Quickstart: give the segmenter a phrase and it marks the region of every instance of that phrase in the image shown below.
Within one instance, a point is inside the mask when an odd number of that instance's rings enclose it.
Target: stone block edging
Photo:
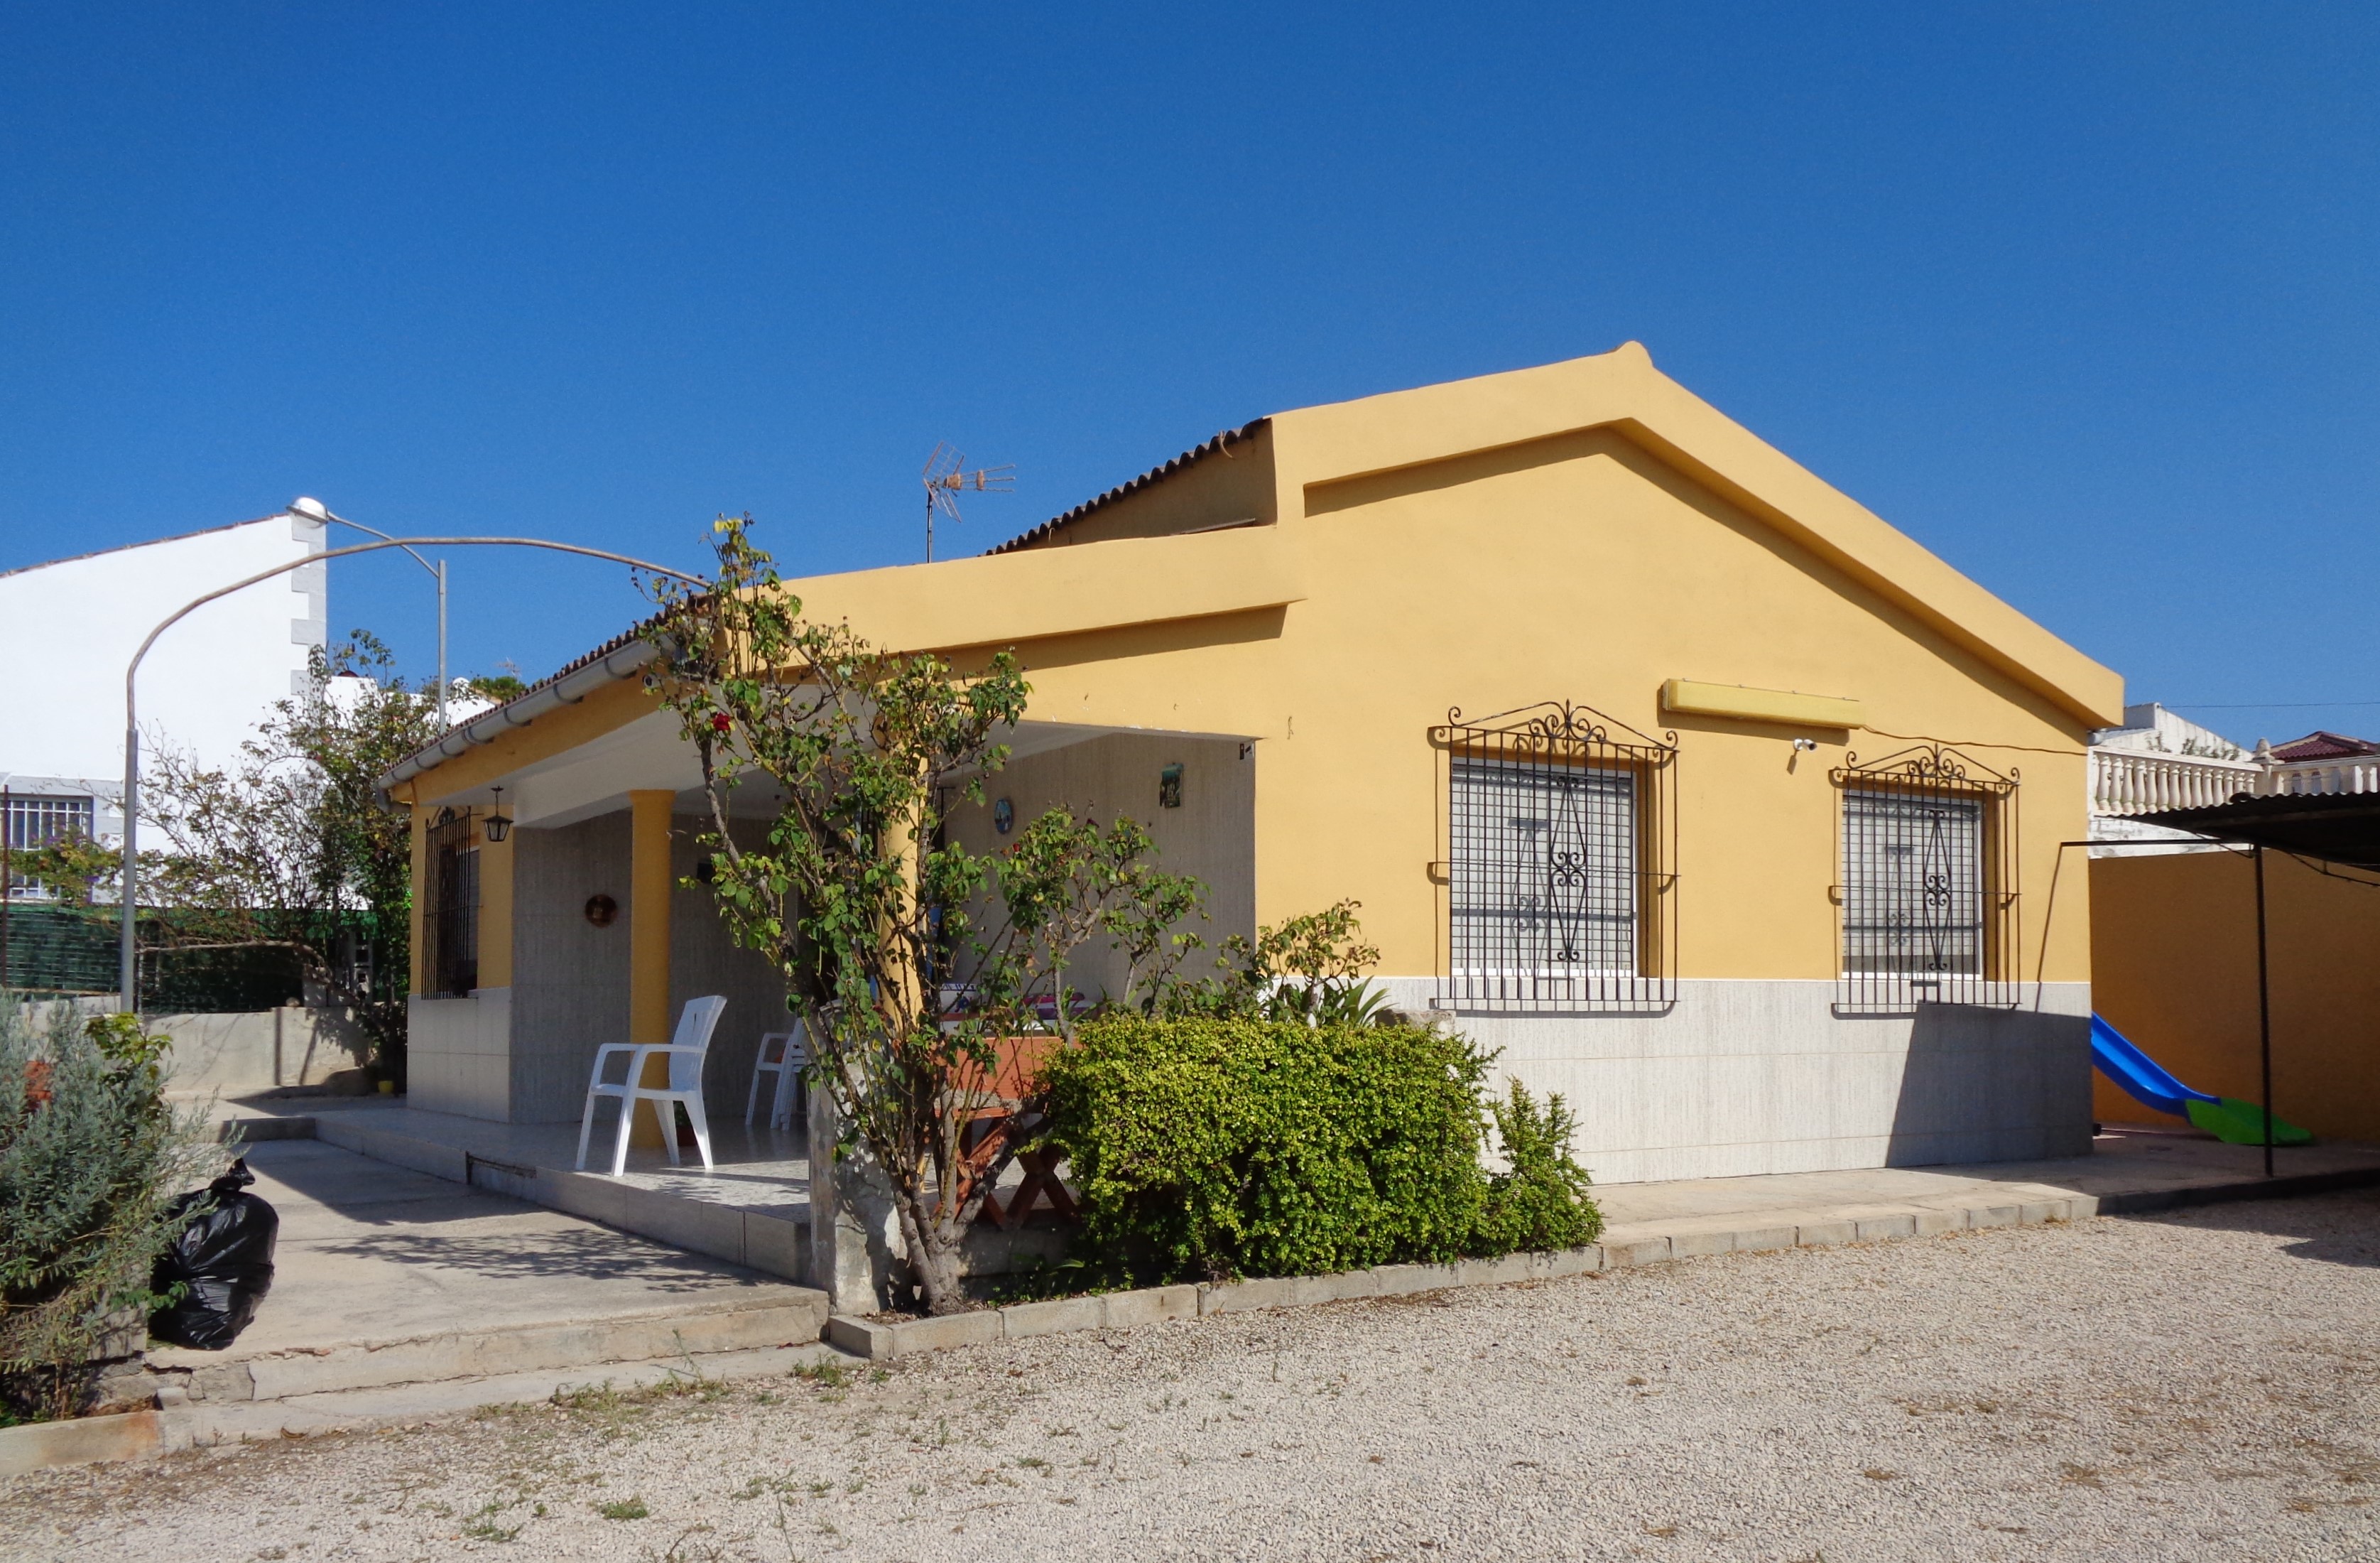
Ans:
[[[46,1468],[138,1459],[159,1453],[162,1440],[159,1412],[150,1410],[0,1428],[0,1478]]]
[[[831,1316],[824,1335],[830,1345],[877,1362],[1044,1334],[1131,1325],[1208,1315],[1552,1279],[1593,1272],[1732,1252],[1827,1247],[1937,1235],[1954,1230],[2081,1219],[2100,1214],[2100,1202],[2086,1195],[2065,1199],[1912,1212],[1630,1239],[1572,1250],[1525,1252],[1444,1264],[1396,1264],[1335,1274],[1196,1284],[1014,1304],[935,1318],[879,1322],[841,1314]]]

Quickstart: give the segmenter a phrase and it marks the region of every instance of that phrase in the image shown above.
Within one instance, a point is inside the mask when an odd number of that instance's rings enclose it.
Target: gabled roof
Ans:
[[[1304,592],[1294,556],[1270,525],[1197,539],[1179,534],[1110,540],[1093,548],[1035,551],[1026,548],[1111,504],[1159,483],[1269,427],[1285,522],[1356,480],[1605,429],[1711,491],[2090,727],[2110,727],[2123,718],[2122,680],[1658,371],[1642,345],[1632,342],[1601,355],[1269,415],[1233,428],[978,556],[788,581],[817,612],[866,623],[880,642],[912,648],[984,645],[1298,601]],[[507,703],[458,727],[382,780],[401,780],[581,698],[603,681],[631,678],[651,653],[637,627],[622,632]],[[1187,545],[1204,549],[1197,561],[1163,552]],[[1010,583],[1011,571],[1028,572],[1030,590]]]
[[[2271,747],[2272,759],[2283,762],[2309,761],[2357,757],[2380,754],[2380,743],[2324,730],[2317,730],[2300,739]]]
[[[1229,446],[1253,436],[1270,421],[1261,417],[1238,427],[1223,431],[1157,468],[1148,471],[986,551],[990,556],[1019,549],[1050,537],[1066,527],[1115,502],[1188,468],[1204,458],[1225,452]]]

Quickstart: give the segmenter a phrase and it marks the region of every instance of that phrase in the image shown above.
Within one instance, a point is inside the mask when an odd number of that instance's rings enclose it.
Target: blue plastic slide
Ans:
[[[2274,1116],[2268,1128],[2264,1109],[2257,1105],[2196,1091],[2180,1082],[2095,1013],[2092,1027],[2094,1060],[2098,1069],[2133,1098],[2155,1111],[2185,1118],[2194,1126],[2230,1144],[2251,1145],[2265,1143],[2294,1145],[2311,1143],[2312,1134]]]
[[[2220,1097],[2193,1090],[2177,1080],[2095,1013],[2091,1023],[2094,1060],[2098,1069],[2133,1098],[2155,1111],[2185,1118],[2189,1117],[2187,1104],[2193,1101],[2213,1105],[2220,1102]]]

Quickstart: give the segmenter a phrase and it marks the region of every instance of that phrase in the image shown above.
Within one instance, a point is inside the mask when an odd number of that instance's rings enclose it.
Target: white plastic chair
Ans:
[[[775,1075],[768,1127],[773,1130],[789,1128],[800,1087],[800,1075],[808,1061],[806,1031],[798,1020],[790,1032],[765,1034],[760,1038],[748,1094],[745,1124],[749,1129],[756,1114],[761,1078],[765,1074]]]
[[[620,1101],[618,1127],[611,1173],[616,1177],[624,1173],[636,1103],[653,1102],[662,1125],[663,1143],[671,1165],[680,1164],[674,1105],[685,1105],[705,1171],[713,1170],[713,1162],[701,1091],[701,1068],[715,1027],[727,1001],[723,996],[707,996],[687,1002],[670,1044],[604,1044],[596,1056],[583,1114],[577,1168],[585,1169],[593,1114],[600,1097]],[[667,1085],[648,1088],[640,1083],[649,1056],[668,1056]],[[628,1055],[628,1067],[624,1081],[610,1083],[603,1079],[606,1063],[613,1055]]]

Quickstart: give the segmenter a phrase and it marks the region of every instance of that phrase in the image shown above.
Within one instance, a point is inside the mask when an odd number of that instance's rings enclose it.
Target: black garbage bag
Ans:
[[[265,1200],[243,1191],[256,1180],[242,1158],[207,1189],[180,1195],[167,1209],[176,1218],[210,1201],[212,1205],[188,1222],[156,1264],[152,1289],[163,1294],[177,1283],[183,1289],[178,1300],[152,1314],[150,1334],[158,1340],[204,1350],[228,1348],[251,1321],[273,1279],[278,1215]]]

